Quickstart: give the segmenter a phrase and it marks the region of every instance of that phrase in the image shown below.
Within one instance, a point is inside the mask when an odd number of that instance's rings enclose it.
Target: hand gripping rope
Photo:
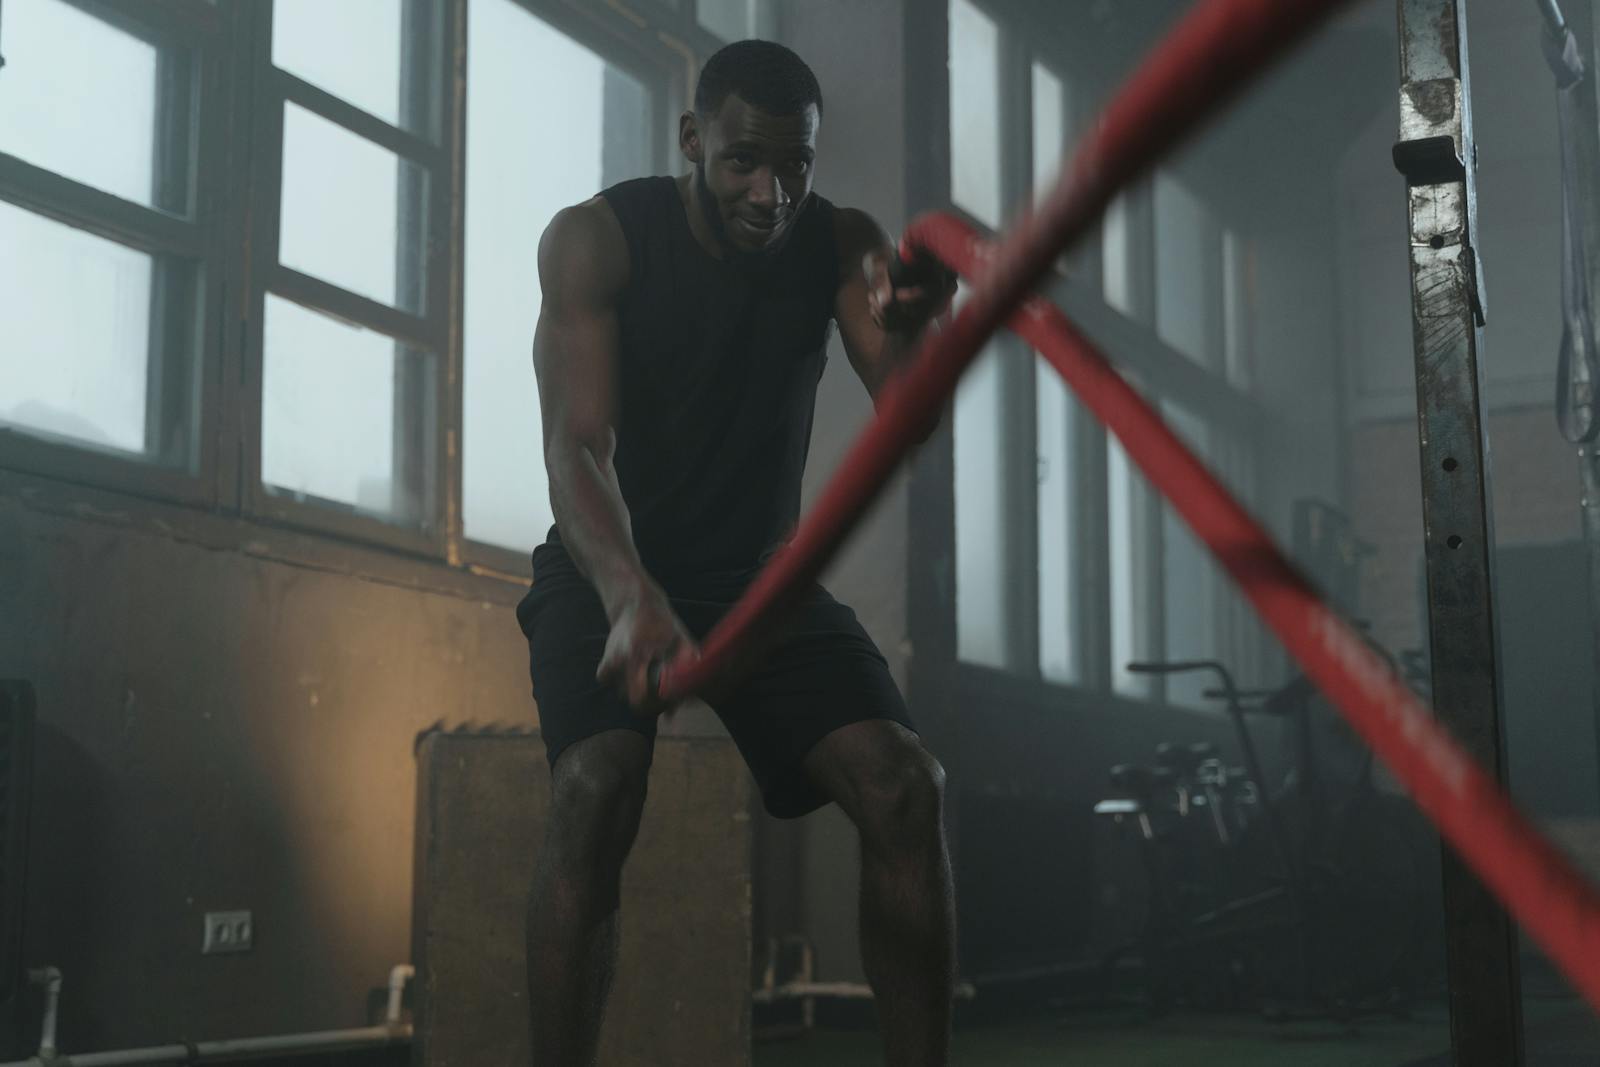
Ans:
[[[991,248],[958,219],[937,215],[914,221],[902,241],[902,255],[928,252],[976,283],[971,295],[948,328],[929,340],[913,366],[887,389],[875,418],[790,541],[707,639],[699,655],[680,657],[662,671],[659,694],[667,702],[701,691],[767,635],[790,603],[824,568],[994,331],[1007,324],[1054,366],[1223,565],[1301,666],[1402,782],[1442,835],[1571,980],[1594,1009],[1600,1010],[1600,895],[1515,807],[1493,778],[1478,768],[1383,660],[1326,606],[1260,526],[1056,307],[1028,295],[1064,249],[1087,232],[1115,195],[1337,8],[1343,0],[1202,0],[1138,68],[1078,150],[1071,167],[1038,210]]]

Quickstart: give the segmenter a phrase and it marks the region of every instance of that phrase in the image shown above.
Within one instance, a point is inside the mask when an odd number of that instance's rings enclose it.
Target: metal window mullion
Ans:
[[[1077,641],[1078,675],[1084,688],[1108,694],[1114,685],[1111,658],[1111,601],[1107,448],[1107,432],[1097,418],[1074,419],[1074,455],[1078,457],[1075,488],[1075,557],[1073,561],[1077,602],[1073,612]]]
[[[1007,332],[995,346],[1002,362],[1002,418],[999,427],[1005,512],[1002,518],[1002,566],[1006,661],[1007,669],[1031,677],[1039,677],[1038,490],[1037,409],[1035,378],[1036,355],[1019,339]],[[999,172],[1002,213],[1008,219],[1026,210],[1031,195],[1032,173],[1032,94],[1031,61],[1025,41],[1001,21],[998,45]]]
[[[686,20],[677,20],[665,27],[635,11],[623,0],[575,3],[570,0],[511,0],[547,25],[649,84],[665,79],[684,78],[689,66],[686,60],[708,56],[724,43],[698,26],[691,12]]]
[[[216,219],[213,253],[215,266],[207,281],[207,302],[216,325],[207,338],[218,347],[206,403],[214,413],[214,428],[209,439],[215,459],[213,491],[219,512],[239,514],[247,494],[249,422],[245,415],[249,391],[246,385],[247,324],[257,319],[259,305],[254,298],[252,222],[259,184],[253,165],[260,100],[256,90],[256,66],[252,48],[261,15],[255,7],[231,4],[224,13],[220,55],[210,73],[217,90],[201,97],[201,161],[196,190],[198,210]]]
[[[275,0],[259,0],[242,20],[240,62],[248,71],[242,82],[251,125],[248,202],[244,209],[247,238],[239,293],[239,353],[236,384],[238,401],[240,508],[254,517],[264,515],[273,502],[262,481],[265,354],[264,319],[267,293],[275,286],[279,257],[284,119],[285,105],[270,61]]]
[[[214,256],[202,256],[193,265],[157,260],[150,297],[149,334],[146,382],[145,447],[159,461],[167,459],[180,446],[192,466],[203,466],[211,458],[191,455],[195,447],[208,448],[208,438],[200,433],[198,423],[210,417],[210,412],[196,404],[204,392],[196,387],[196,377],[210,368],[209,355],[215,336],[201,325],[210,321],[200,306],[204,277],[216,268]],[[208,54],[190,49],[160,48],[157,52],[157,103],[151,181],[156,204],[198,217],[195,185],[199,152],[197,101],[202,78],[209,69]],[[172,437],[180,426],[189,439],[180,445]],[[217,223],[213,217],[202,230],[202,239]]]
[[[1204,320],[1203,350],[1205,367],[1225,383],[1227,379],[1226,344],[1226,301],[1227,289],[1224,276],[1225,261],[1223,227],[1212,211],[1206,210],[1202,230],[1206,253],[1206,268],[1201,279]]]
[[[1151,327],[1128,318],[1105,303],[1086,286],[1075,281],[1054,284],[1047,293],[1085,333],[1108,352],[1114,353],[1118,368],[1147,381],[1162,382],[1164,395],[1182,397],[1185,406],[1210,421],[1233,425],[1249,425],[1271,416],[1256,399],[1227,385],[1218,375],[1212,374],[1162,340]]]
[[[1227,388],[1226,337],[1227,317],[1223,226],[1207,205],[1203,220],[1204,271],[1201,278],[1204,333],[1202,351],[1207,372]],[[1212,654],[1223,661],[1238,664],[1229,635],[1230,630],[1220,585],[1220,575],[1208,557],[1203,557],[1200,586],[1207,601],[1203,617],[1211,628],[1208,643]],[[1228,447],[1225,421],[1206,411],[1191,407],[1203,428],[1201,457],[1215,474],[1226,471]]]
[[[1111,605],[1107,431],[1099,420],[1091,416],[1075,419],[1073,429],[1074,490],[1076,506],[1072,510],[1076,601],[1072,613],[1077,675],[1084,689],[1101,694],[1112,692],[1114,674],[1111,663]],[[1073,314],[1065,298],[1082,290],[1092,293],[1094,310],[1121,323],[1123,319],[1104,304],[1103,228],[1099,222],[1068,256],[1068,274],[1080,274],[1081,282],[1054,285],[1048,298]],[[1064,110],[1069,125],[1063,162],[1070,161],[1081,130],[1098,115],[1088,102],[1092,94],[1085,92],[1079,80],[1069,86],[1063,77],[1069,100]],[[1080,67],[1068,64],[1061,68],[1083,74]],[[1083,326],[1076,314],[1073,321]]]
[[[443,347],[446,342],[446,325],[442,317],[436,322],[432,316],[419,316],[347,290],[310,274],[280,265],[267,270],[266,289],[276,295],[287,298],[315,310],[319,310],[357,326],[378,332],[411,346],[432,351]]]
[[[45,216],[142,251],[193,258],[203,255],[206,241],[199,224],[111,194],[0,152],[0,198]]]
[[[1081,133],[1089,123],[1098,120],[1098,112],[1091,107],[1089,100],[1090,96],[1077,81],[1069,81],[1066,75],[1062,73],[1061,78],[1064,96],[1062,111],[1064,120],[1062,166],[1069,167]],[[1080,277],[1097,293],[1103,293],[1103,240],[1101,227],[1098,223],[1066,255],[1066,267],[1068,275]]]
[[[430,221],[435,253],[430,259],[429,310],[445,317],[445,343],[436,355],[440,366],[435,451],[445,557],[454,566],[464,561],[464,351],[466,164],[467,75],[470,61],[467,26],[468,0],[447,0],[441,23],[440,81],[441,89],[439,140],[448,158],[448,195],[442,202],[444,206]]]
[[[912,463],[908,496],[908,545],[907,624],[917,678],[938,678],[956,661],[956,610],[954,580],[954,464],[953,423],[948,405],[938,431],[917,453]],[[908,5],[901,25],[904,34],[906,130],[922,131],[922,135],[905,137],[905,196],[908,211],[951,207],[950,169],[951,164],[947,2],[914,11]],[[914,697],[935,719],[957,715],[948,687],[932,682],[917,686]]]
[[[223,17],[219,4],[210,3],[205,0],[64,0],[70,4],[117,28],[147,39],[156,35],[185,46],[197,46],[220,33]]]
[[[440,424],[445,403],[444,344],[435,344],[419,355],[396,353],[394,371],[392,463],[394,491],[413,495],[422,531],[442,555],[447,551],[446,518],[440,488],[440,459],[445,440]],[[440,174],[400,166],[397,173],[396,231],[399,236],[395,266],[397,303],[422,308],[429,335],[447,340],[450,306],[437,276],[447,272],[449,257],[448,224],[453,188],[447,168]],[[400,58],[401,126],[436,138],[446,87],[439,73],[444,38],[437,4],[404,0]]]
[[[1132,473],[1130,527],[1133,538],[1133,606],[1136,622],[1135,649],[1144,659],[1159,660],[1165,656],[1165,613],[1160,499],[1130,458],[1129,466]],[[1133,316],[1154,335],[1157,296],[1155,254],[1154,193],[1153,178],[1146,178],[1130,190],[1127,201],[1131,298]],[[1165,677],[1153,674],[1148,680],[1148,699],[1156,703],[1165,700]]]
[[[157,500],[202,507],[210,503],[209,486],[189,471],[159,466],[120,454],[64,445],[0,425],[0,468],[41,477],[65,484],[96,487],[149,500]]]
[[[1072,390],[1062,383],[1067,393],[1063,446],[1067,469],[1063,472],[1061,490],[1068,498],[1067,527],[1062,533],[1068,542],[1065,587],[1055,592],[1067,601],[1068,672],[1076,685],[1089,684],[1089,663],[1093,662],[1093,649],[1087,647],[1090,633],[1099,630],[1099,624],[1089,617],[1084,606],[1094,603],[1088,593],[1085,536],[1096,524],[1087,520],[1104,509],[1086,505],[1084,452],[1087,446],[1084,423],[1094,423],[1093,418],[1085,418]],[[1062,150],[1058,162],[1058,171],[1069,164],[1074,133],[1079,120],[1076,111],[1079,97],[1066,76],[1053,64],[1046,62],[1045,67],[1057,78]],[[1093,238],[1086,238],[1057,262],[1058,273],[1049,288],[1057,288],[1069,278],[1092,274],[1098,278],[1098,261],[1084,258],[1095,253]],[[1050,365],[1038,359],[1035,372],[1060,380],[1058,372]],[[1031,195],[1035,203],[1047,190],[1034,188]],[[1098,451],[1104,464],[1103,438]],[[1099,485],[1103,495],[1104,483],[1103,473]]]
[[[283,69],[272,67],[269,75],[274,95],[341,127],[350,133],[419,166],[431,175],[448,168],[448,155],[442,147],[425,137],[391,124]]]

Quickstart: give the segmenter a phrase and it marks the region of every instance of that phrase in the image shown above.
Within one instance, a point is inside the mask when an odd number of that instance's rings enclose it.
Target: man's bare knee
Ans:
[[[574,744],[558,757],[552,779],[551,836],[578,857],[595,863],[620,866],[636,834],[646,795],[650,753],[647,741],[639,734],[618,730],[596,735]]]

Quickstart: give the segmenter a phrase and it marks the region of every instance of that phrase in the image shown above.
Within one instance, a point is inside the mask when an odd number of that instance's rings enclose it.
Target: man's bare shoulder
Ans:
[[[546,289],[570,283],[614,291],[626,284],[629,267],[629,255],[621,225],[613,209],[603,196],[598,195],[587,201],[561,209],[553,216],[540,241],[539,258],[541,280]]]
[[[891,238],[880,224],[866,211],[850,207],[834,207],[833,218],[835,243],[838,250],[841,267],[854,271],[859,271],[862,257],[871,252],[885,250],[893,247]]]

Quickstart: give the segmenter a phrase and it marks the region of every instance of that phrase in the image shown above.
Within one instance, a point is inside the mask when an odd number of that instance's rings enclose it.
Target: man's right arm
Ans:
[[[619,684],[636,707],[651,698],[648,682],[650,664],[668,660],[688,638],[658,585],[648,576],[632,538],[630,518],[614,469],[616,383],[619,333],[617,307],[629,273],[628,253],[621,229],[608,204],[599,198],[558,212],[544,233],[538,255],[542,302],[532,351],[540,397],[545,461],[555,519],[569,554],[598,591],[612,629],[598,676]]]

